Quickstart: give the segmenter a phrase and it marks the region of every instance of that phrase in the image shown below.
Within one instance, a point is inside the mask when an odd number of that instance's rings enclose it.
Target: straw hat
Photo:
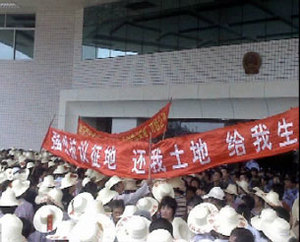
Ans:
[[[123,213],[121,216],[121,217],[125,217],[132,216],[138,209],[136,205],[126,205]]]
[[[279,194],[273,191],[271,191],[267,193],[266,192],[265,196],[262,197],[266,203],[273,207],[276,206],[282,206],[282,204],[279,199]]]
[[[23,181],[19,179],[12,181],[11,185],[12,189],[14,192],[16,196],[17,197],[18,197],[27,191],[30,186],[30,181],[26,180],[27,181]]]
[[[118,192],[110,190],[110,189],[105,187],[99,191],[97,196],[96,199],[97,200],[101,201],[103,205],[105,205],[111,201],[114,197],[118,195]]]
[[[76,185],[78,177],[78,175],[70,172],[68,173],[62,178],[60,188],[62,189],[70,187]]]
[[[85,171],[85,176],[88,177],[90,177],[90,179],[93,175],[93,170],[89,168]]]
[[[105,187],[109,189],[111,189],[111,187],[112,187],[116,184],[123,181],[122,179],[117,176],[113,176],[105,183]]]
[[[26,168],[29,169],[35,167],[35,166],[34,162],[29,162],[26,164]]]
[[[173,187],[168,183],[164,182],[155,182],[152,188],[152,193],[155,199],[159,202],[161,201],[163,197],[168,196],[172,197],[173,199],[175,195]]]
[[[61,209],[56,206],[52,205],[44,205],[37,210],[34,216],[33,221],[34,228],[38,231],[42,233],[47,233],[52,231],[56,229],[59,223],[62,221],[63,217],[63,213]]]
[[[285,220],[279,217],[278,217],[271,222],[272,223],[267,223],[263,224],[262,230],[265,235],[273,242],[283,242],[290,241],[288,240],[292,237],[290,233],[290,227],[289,223]]]
[[[158,209],[158,201],[151,197],[142,197],[144,198],[140,198],[137,202],[136,205],[139,210],[144,210],[149,211],[151,216],[153,216],[156,212]]]
[[[219,187],[213,187],[209,192],[208,194],[202,196],[203,199],[212,198],[214,198],[220,200],[224,200],[225,194],[221,188]]]
[[[149,242],[173,242],[173,240],[172,236],[169,231],[168,231],[164,229],[158,229],[154,230],[150,233],[149,234],[146,241]]]
[[[116,226],[116,232],[117,238],[119,242],[129,242],[127,241],[134,242],[145,242],[147,237],[150,224],[150,221],[144,217],[132,215],[133,216],[130,216],[122,217],[118,222]]]
[[[186,189],[185,183],[183,179],[181,178],[183,177],[173,177],[175,178],[171,178],[166,181],[174,188],[177,188],[181,190],[181,191],[185,191]]]
[[[64,165],[58,165],[54,171],[53,170],[53,174],[55,174],[59,175],[60,174],[64,174],[68,172],[70,170]]]
[[[69,217],[75,220],[78,220],[81,215],[85,213],[86,210],[91,204],[94,199],[92,195],[91,194],[87,192],[84,192],[79,194],[72,199],[68,205],[68,209],[67,210]]]
[[[208,223],[207,219],[209,215],[213,213],[217,213],[218,211],[217,207],[214,204],[210,203],[204,202],[200,204],[195,206],[190,212],[187,219],[188,227],[193,233],[198,234],[202,234],[210,232],[213,228],[211,224]]]
[[[22,242],[28,241],[22,235],[23,224],[21,220],[14,214],[5,214],[4,216],[0,218],[1,236],[1,241],[10,242]]]
[[[94,170],[93,171],[90,178],[95,182],[96,182],[100,181],[106,177],[105,175],[101,173]]]
[[[42,182],[41,182],[36,186],[39,187],[46,187],[50,188],[51,187],[55,187],[56,184],[55,183],[54,179],[52,175],[48,175],[44,177]]]
[[[87,208],[86,207],[85,214],[89,214],[94,216],[96,214],[105,214],[105,212],[102,202],[98,200],[92,200]]]
[[[124,181],[124,190],[137,190],[136,180],[135,179],[125,178]]]
[[[237,196],[238,195],[237,190],[237,186],[234,184],[228,184],[227,188],[224,190],[224,192],[232,195],[236,195]]]
[[[88,216],[84,215],[80,217],[80,218],[76,224],[71,231],[70,235],[69,236],[69,241],[72,242],[113,242],[115,238],[116,233],[115,232],[115,227],[112,220],[106,215],[102,214],[98,214],[94,216]]]
[[[243,180],[239,181],[236,181],[236,184],[244,191],[248,194],[251,192],[248,190],[249,185],[247,181]]]
[[[50,199],[48,200],[57,206],[61,208],[63,208],[64,207],[62,203],[63,191],[62,193],[61,189],[57,188],[52,188],[52,190],[51,188],[47,194],[47,198]]]
[[[27,159],[31,159],[32,161],[35,157],[34,156],[34,151],[30,150],[26,150],[28,151],[24,151],[23,154],[26,158]]]
[[[296,223],[294,222],[299,221],[299,196],[294,200],[291,211],[292,219],[293,223]]]
[[[262,231],[263,224],[265,223],[269,223],[276,219],[278,217],[276,211],[270,208],[266,208],[262,210],[260,215],[255,216],[251,218],[251,225],[256,229],[260,231]]]
[[[82,185],[84,188],[86,184],[92,180],[88,177],[85,177],[82,181]]]
[[[49,161],[48,164],[48,168],[55,166],[55,163],[53,161]]]
[[[71,231],[74,227],[76,223],[72,220],[62,220],[58,225],[55,234],[51,235],[47,235],[46,238],[50,240],[67,240],[69,239],[69,235]]]
[[[178,240],[180,239],[184,239],[185,240],[190,241],[192,234],[190,230],[189,229],[187,222],[185,221],[180,217],[175,217],[172,222],[173,228],[173,237]]]
[[[266,194],[264,191],[257,187],[253,187],[255,188],[251,189],[255,191],[254,195],[259,196],[257,197],[263,198],[267,195]]]
[[[4,172],[6,176],[6,180],[12,181],[14,177],[13,175],[14,173],[12,168],[7,168]]]
[[[18,206],[20,203],[20,201],[16,199],[16,197],[14,191],[10,188],[9,187],[3,192],[2,192],[0,200],[0,206],[10,206],[8,207],[14,206]]]
[[[246,219],[241,215],[240,215],[231,207],[227,205],[227,206],[221,208],[219,212],[210,214],[207,219],[208,223],[212,225],[214,230],[219,233],[226,236],[230,236],[232,230],[237,227],[245,228],[248,224]]]

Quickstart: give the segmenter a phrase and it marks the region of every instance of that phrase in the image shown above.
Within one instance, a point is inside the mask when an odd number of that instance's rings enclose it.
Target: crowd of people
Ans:
[[[288,242],[299,241],[299,183],[297,171],[286,172],[263,168],[254,160],[211,168],[202,172],[173,178],[140,180],[115,176],[109,177],[94,170],[76,167],[44,150],[39,152],[13,148],[0,150],[0,230],[2,242],[34,242],[57,241],[86,242],[175,242],[221,241],[240,242]]]

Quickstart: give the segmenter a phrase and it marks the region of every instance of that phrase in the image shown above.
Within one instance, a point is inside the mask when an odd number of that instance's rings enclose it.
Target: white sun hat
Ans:
[[[115,238],[116,233],[115,231],[115,227],[112,220],[106,215],[102,214],[98,214],[94,216],[88,216],[84,215],[80,217],[80,218],[76,224],[71,231],[70,235],[69,236],[69,242],[100,242],[98,241],[105,242],[113,242]]]
[[[200,204],[195,206],[189,213],[187,221],[189,230],[196,234],[202,234],[210,232],[213,229],[211,224],[208,223],[207,219],[210,214],[219,212],[218,211],[218,209],[214,204],[206,202],[204,202]]]
[[[94,200],[93,196],[89,193],[88,192],[84,192],[77,195],[69,202],[67,210],[69,217],[75,220],[77,220],[81,217],[80,216],[84,214],[89,206],[91,206],[91,204]]]
[[[279,194],[273,191],[271,191],[267,193],[266,192],[265,196],[262,197],[266,203],[273,207],[280,206],[282,206],[282,204],[279,199]]]
[[[14,177],[14,173],[12,168],[7,168],[4,172],[6,176],[6,180],[12,181]]]
[[[54,179],[52,175],[48,175],[44,177],[42,182],[38,183],[37,187],[46,187],[50,188],[51,187],[55,187],[56,185]]]
[[[248,190],[249,186],[249,185],[247,181],[243,180],[239,181],[236,181],[236,184],[244,191],[248,194],[250,193],[249,188]]]
[[[180,177],[176,177],[168,179],[167,178],[167,182],[174,188],[177,188],[181,190],[181,191],[185,191],[186,189],[185,183],[181,176]]]
[[[23,235],[22,234],[23,224],[21,220],[14,214],[5,214],[4,216],[0,218],[1,236],[1,241],[10,242],[25,242],[27,241]]]
[[[96,214],[105,214],[105,210],[101,201],[97,200],[93,200],[86,209],[85,212],[86,215],[90,215],[94,216]]]
[[[13,180],[11,184],[11,187],[14,192],[17,198],[18,197],[20,196],[27,191],[30,186],[30,181],[26,180],[27,181],[23,181],[19,179],[15,180]]]
[[[162,198],[166,196],[170,196],[170,197],[174,198],[174,195],[175,196],[173,187],[168,183],[166,182],[155,182],[152,188],[152,193],[155,199],[159,202],[161,202]]]
[[[151,197],[142,197],[144,198],[140,198],[137,202],[136,205],[139,210],[145,210],[149,212],[152,217],[156,212],[158,209],[158,201]]]
[[[34,158],[34,151],[32,150],[26,150],[28,151],[24,151],[23,154],[26,158],[26,159],[30,159],[33,160]]]
[[[53,161],[49,161],[48,164],[48,168],[55,166],[55,163]]]
[[[271,222],[272,223],[267,223],[263,224],[263,228],[262,230],[265,235],[273,242],[283,242],[290,241],[288,240],[292,237],[290,233],[290,224],[285,220],[282,218],[278,217]]]
[[[119,194],[118,192],[110,190],[110,189],[105,187],[99,191],[97,196],[96,199],[97,200],[101,201],[103,205],[105,205],[110,202],[113,198]]]
[[[213,187],[209,192],[208,194],[202,196],[203,199],[212,198],[214,198],[220,200],[224,200],[225,194],[223,190],[219,187]]]
[[[116,232],[117,238],[119,242],[145,242],[147,237],[150,224],[149,220],[141,216],[131,215],[133,216],[130,216],[122,217],[118,222],[116,226]]]
[[[270,223],[278,217],[276,211],[271,208],[266,208],[262,210],[260,215],[255,216],[251,218],[251,225],[256,229],[259,231],[262,231],[263,224],[268,223]]]
[[[111,187],[112,187],[116,184],[123,181],[122,179],[117,176],[113,176],[105,183],[105,187],[109,189],[111,189]]]
[[[19,179],[23,181],[27,180],[29,176],[30,172],[31,171],[27,168],[23,169],[22,169],[18,171],[18,172],[14,174],[14,179]]]
[[[35,163],[33,162],[29,162],[26,164],[26,168],[29,169],[35,167]]]
[[[86,173],[84,173],[86,177],[90,177],[90,179],[93,175],[93,170],[89,168],[84,172]]]
[[[53,174],[57,174],[58,175],[67,173],[69,170],[69,168],[62,164],[60,166],[59,164],[53,172]]]
[[[48,192],[52,189],[51,188],[44,186],[40,186],[42,187],[39,187],[37,196],[35,198],[35,203],[37,204],[46,203],[48,200],[48,195],[47,197]]]
[[[9,187],[3,192],[2,192],[0,200],[0,206],[10,206],[8,207],[14,206],[18,206],[20,203],[20,201],[16,199],[16,197],[14,191]]]
[[[69,239],[69,235],[71,231],[74,227],[76,223],[75,221],[71,220],[64,220],[59,223],[58,225],[55,234],[51,235],[47,235],[46,238],[50,240],[56,240],[54,241],[61,240],[67,240]]]
[[[226,206],[220,209],[218,213],[213,213],[209,215],[207,219],[208,223],[212,225],[214,230],[219,233],[226,236],[230,236],[232,230],[237,227],[240,228],[244,228],[248,225],[247,221],[243,216],[239,214],[231,207],[227,205]]]
[[[47,233],[52,231],[56,229],[59,223],[62,221],[63,217],[63,213],[61,209],[56,206],[52,205],[44,205],[37,210],[34,216],[33,221],[34,228],[38,231],[42,233]]]
[[[187,222],[185,221],[180,217],[175,217],[172,222],[173,230],[173,235],[174,239],[179,240],[183,239],[184,240],[190,241],[191,237],[192,239],[193,234],[189,229]]]
[[[53,188],[49,190],[46,196],[47,196],[48,201],[52,202],[52,203],[61,208],[63,208],[64,207],[62,203],[63,191],[62,193],[61,189],[57,188]]]
[[[266,193],[264,191],[257,187],[255,187],[252,189],[256,192],[253,194],[263,199],[266,195]]]
[[[237,186],[234,184],[228,184],[228,186],[226,188],[225,190],[224,188],[224,192],[232,195],[236,195],[237,196],[238,195],[237,190]]]
[[[154,230],[150,233],[149,234],[146,241],[149,242],[173,242],[173,238],[169,231],[168,231],[164,229],[157,229],[155,230]]]
[[[85,177],[82,181],[82,185],[84,188],[86,184],[92,180],[88,177]]]
[[[121,217],[125,217],[132,216],[138,209],[136,205],[126,205],[123,213],[121,216]]]
[[[94,170],[93,170],[92,174],[90,178],[95,182],[96,182],[100,181],[106,177],[105,175],[101,173]]]
[[[60,188],[62,189],[70,187],[76,185],[78,181],[78,175],[74,173],[68,172],[70,173],[68,173],[62,178]]]

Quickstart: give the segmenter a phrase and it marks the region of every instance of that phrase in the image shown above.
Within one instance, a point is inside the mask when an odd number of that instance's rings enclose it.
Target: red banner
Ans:
[[[79,117],[78,121],[77,134],[89,137],[105,138],[116,139],[126,140],[145,141],[149,140],[150,136],[150,132],[153,139],[161,135],[165,132],[167,128],[169,111],[171,103],[170,102],[151,118],[137,127],[125,132],[112,134],[105,132],[99,131],[89,125],[83,121]]]
[[[197,173],[209,168],[221,165],[265,157],[287,152],[292,150],[299,149],[299,108],[293,108],[288,111],[268,118],[221,128],[206,132],[179,137],[169,138],[152,145],[151,152],[149,156],[149,143],[138,141],[124,141],[113,139],[105,139],[91,138],[69,133],[53,128],[49,129],[44,141],[43,147],[50,152],[79,167],[87,168],[91,168],[109,176],[116,175],[123,177],[129,177],[141,179],[146,179],[148,176],[149,167],[151,167],[151,177],[156,178],[167,178],[194,173]]]

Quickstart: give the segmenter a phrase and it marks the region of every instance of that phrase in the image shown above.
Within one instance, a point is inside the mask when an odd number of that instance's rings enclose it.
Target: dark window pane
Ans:
[[[34,39],[34,31],[30,30],[17,30],[16,33],[16,38],[15,55],[15,59],[33,59]]]
[[[35,15],[33,14],[8,14],[7,17],[6,23],[6,27],[21,27],[34,28],[35,26]]]
[[[0,14],[0,27],[4,27],[5,17],[5,15]]]
[[[0,59],[12,60],[13,58],[13,38],[14,32],[11,30],[0,30]]]

